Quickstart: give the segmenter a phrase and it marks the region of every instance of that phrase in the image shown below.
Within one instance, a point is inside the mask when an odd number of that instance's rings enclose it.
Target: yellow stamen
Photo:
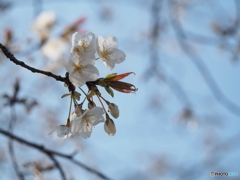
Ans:
[[[106,50],[101,53],[101,54],[103,58],[108,59],[109,55],[111,54],[109,50]]]
[[[76,72],[80,73],[82,68],[84,67],[79,63],[78,64],[74,64],[74,66],[73,73],[77,73]]]
[[[82,40],[82,42],[81,46],[83,47],[85,53],[86,52],[87,52],[90,45],[88,44],[87,44],[86,40]]]

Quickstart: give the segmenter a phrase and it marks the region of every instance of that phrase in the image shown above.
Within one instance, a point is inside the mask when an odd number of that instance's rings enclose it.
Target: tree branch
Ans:
[[[23,173],[21,172],[19,167],[18,164],[17,159],[15,155],[13,143],[13,139],[9,138],[8,145],[9,152],[11,161],[12,161],[13,165],[15,171],[17,176],[18,176],[19,180],[25,180]],[[8,128],[9,132],[12,132],[17,119],[16,118],[16,114],[14,106],[14,105],[13,103],[11,107],[10,105],[11,115],[11,120],[10,120]],[[13,99],[16,99],[17,97],[18,92],[17,88],[15,88],[14,95],[13,94]]]
[[[211,73],[200,56],[198,55],[187,41],[188,40],[186,35],[183,29],[180,24],[173,16],[173,8],[171,12],[170,10],[170,17],[171,23],[176,35],[179,44],[183,51],[194,64],[197,68],[201,74],[203,78],[212,92],[213,95],[220,104],[221,104],[227,109],[234,114],[238,116],[240,116],[240,107],[235,104],[231,101],[224,95],[211,74]],[[171,5],[170,3],[174,3],[174,1],[172,0],[173,1],[169,1],[170,7],[171,10]]]
[[[89,167],[78,161],[73,158],[73,155],[68,155],[64,154],[54,151],[47,149],[43,146],[30,142],[11,133],[1,128],[0,129],[0,133],[19,142],[34,148],[37,149],[43,153],[44,153],[49,156],[49,155],[53,156],[54,155],[64,158],[68,159],[68,160],[91,173],[92,173],[103,179],[108,180],[110,180],[110,178],[109,178],[100,172],[94,169]]]
[[[59,171],[61,175],[63,180],[67,180],[66,176],[60,164],[52,154],[48,154],[49,158],[53,161],[55,166]]]
[[[33,72],[34,73],[38,73],[43,74],[47,76],[51,77],[58,81],[65,82],[66,82],[66,78],[64,77],[58,76],[50,72],[44,71],[38,69],[32,68],[34,67],[29,66],[23,62],[16,59],[13,54],[9,52],[9,51],[4,45],[0,43],[0,48],[7,58],[11,61],[17,65],[19,65]]]
[[[151,10],[152,8],[151,14],[152,12],[152,22],[151,35],[150,54],[150,60],[151,62],[149,67],[146,71],[144,75],[146,79],[153,76],[153,75],[164,82],[172,91],[173,93],[176,97],[179,102],[184,104],[185,106],[189,106],[190,102],[187,95],[183,89],[180,84],[174,77],[169,75],[164,75],[167,73],[163,73],[164,68],[161,65],[161,69],[158,68],[160,60],[159,57],[159,51],[158,46],[160,38],[161,26],[162,28],[160,20],[161,16],[160,16],[162,5],[158,0],[155,0],[152,5]]]

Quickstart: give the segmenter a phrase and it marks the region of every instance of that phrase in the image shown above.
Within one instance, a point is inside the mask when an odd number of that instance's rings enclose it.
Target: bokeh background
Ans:
[[[39,180],[64,179],[59,169],[51,158],[42,152],[25,144],[10,139],[2,130],[7,131],[30,142],[43,146],[48,149],[68,155],[74,153],[74,159],[91,168],[100,172],[110,179],[119,180],[197,179],[202,180],[212,179],[209,172],[239,172],[240,162],[239,150],[240,128],[240,86],[239,82],[240,74],[239,54],[240,50],[240,0],[217,0],[213,1],[203,0],[153,0],[147,1],[141,0],[123,1],[107,0],[71,0],[67,1],[55,0],[27,0],[21,1],[0,0],[0,42],[5,45],[16,58],[35,68],[40,69],[64,76],[65,72],[64,63],[68,60],[71,46],[71,35],[76,31],[83,33],[92,32],[97,36],[115,35],[119,42],[119,48],[125,52],[127,56],[125,61],[110,71],[99,61],[95,64],[102,77],[112,73],[120,73],[133,72],[137,74],[126,77],[124,81],[134,84],[139,90],[134,94],[115,93],[114,99],[101,88],[102,95],[109,101],[117,104],[120,110],[120,117],[114,121],[118,132],[111,138],[103,130],[103,123],[98,125],[94,128],[90,139],[83,139],[79,137],[73,137],[65,139],[58,138],[56,134],[48,135],[55,126],[65,123],[69,109],[69,99],[60,97],[69,92],[63,84],[49,77],[31,72],[9,61],[1,51],[0,56],[0,142],[0,180],[17,179],[32,179]],[[103,179],[97,174],[82,166],[76,165],[67,159],[55,155],[67,178],[73,180]],[[50,13],[52,17],[46,17],[46,23],[52,18],[54,22],[48,30],[40,33],[34,29],[38,16],[44,12]],[[15,97],[17,84],[19,88],[17,96],[19,102],[11,103],[11,97]],[[221,176],[214,179],[239,179],[239,176],[229,177]]]

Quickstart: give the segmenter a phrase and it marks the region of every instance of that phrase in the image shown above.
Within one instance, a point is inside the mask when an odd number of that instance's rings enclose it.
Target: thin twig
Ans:
[[[66,78],[64,77],[58,76],[50,72],[44,71],[37,69],[34,68],[25,64],[25,63],[16,59],[13,54],[9,52],[9,51],[4,45],[0,43],[0,49],[2,49],[2,51],[8,59],[14,63],[23,67],[33,72],[34,73],[38,73],[46,75],[53,78],[58,81],[65,82],[66,82]]]
[[[73,158],[73,155],[68,155],[60,153],[56,151],[53,151],[49,149],[47,149],[43,146],[28,141],[9,132],[1,128],[0,129],[0,133],[19,142],[34,148],[37,149],[42,152],[48,155],[49,157],[49,154],[58,156],[64,158],[65,158],[82,168],[96,175],[101,178],[107,180],[111,180],[107,176],[96,170],[87,166],[82,163],[78,161]]]

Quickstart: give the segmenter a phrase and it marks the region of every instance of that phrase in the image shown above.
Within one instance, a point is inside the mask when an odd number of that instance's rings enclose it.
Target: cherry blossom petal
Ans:
[[[97,40],[97,44],[98,48],[97,47],[98,54],[101,54],[99,53],[103,51],[103,46],[104,38],[102,36],[98,36]]]
[[[115,62],[115,64],[121,63],[125,60],[126,56],[124,52],[122,50],[116,49],[112,49],[111,51],[111,55],[110,58],[113,59],[111,60]]]
[[[85,81],[93,81],[97,80],[98,76],[99,76],[99,72],[97,68],[94,66],[90,64],[86,65],[88,66],[84,66],[84,68],[82,70],[81,74]]]
[[[105,46],[105,50],[113,48],[118,48],[118,42],[116,37],[112,36],[107,36],[105,39],[104,43],[103,44],[104,48]]]

